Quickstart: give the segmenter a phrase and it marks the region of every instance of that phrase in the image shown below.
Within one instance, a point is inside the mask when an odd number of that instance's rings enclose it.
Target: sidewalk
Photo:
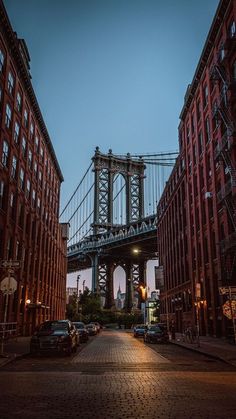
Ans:
[[[7,341],[4,345],[4,352],[3,357],[1,354],[0,357],[0,367],[7,364],[8,363],[17,358],[24,356],[28,354],[30,350],[30,337],[18,337]]]
[[[200,346],[198,347],[197,343],[188,343],[183,341],[182,333],[176,333],[175,340],[171,340],[170,342],[177,345],[181,346],[193,351],[199,352],[206,355],[230,364],[236,367],[236,345],[229,343],[223,339],[217,338],[212,337],[200,336]]]

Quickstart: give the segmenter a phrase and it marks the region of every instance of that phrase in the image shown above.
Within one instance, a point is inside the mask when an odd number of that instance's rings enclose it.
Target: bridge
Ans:
[[[68,273],[85,269],[92,268],[92,290],[104,298],[104,308],[110,308],[114,305],[113,282],[113,274],[117,266],[122,266],[125,272],[126,280],[126,292],[125,309],[131,311],[134,295],[139,295],[139,307],[141,302],[140,289],[146,287],[146,264],[148,260],[157,259],[157,252],[156,207],[176,159],[178,152],[154,153],[139,155],[114,155],[110,149],[107,154],[103,154],[97,146],[91,163],[60,215],[60,221],[70,223],[70,233],[68,243]]]

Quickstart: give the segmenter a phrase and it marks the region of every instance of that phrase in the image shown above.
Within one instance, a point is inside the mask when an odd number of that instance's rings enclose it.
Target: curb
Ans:
[[[0,369],[8,364],[12,363],[14,361],[25,357],[29,355],[29,352],[22,354],[16,354],[8,355],[6,356],[6,360],[0,363]]]
[[[195,347],[191,347],[183,345],[180,343],[176,341],[170,340],[169,343],[179,346],[193,352],[199,353],[203,355],[207,356],[211,358],[225,363],[232,366],[236,367],[235,364],[234,364],[228,360],[225,359],[217,355],[215,355],[211,353]]]

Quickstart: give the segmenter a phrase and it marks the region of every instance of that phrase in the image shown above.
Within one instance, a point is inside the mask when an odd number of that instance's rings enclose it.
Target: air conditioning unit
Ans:
[[[212,197],[212,192],[206,192],[205,195],[205,199],[213,198]]]

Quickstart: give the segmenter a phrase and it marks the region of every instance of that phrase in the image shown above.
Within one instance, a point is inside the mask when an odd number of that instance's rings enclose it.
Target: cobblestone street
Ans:
[[[130,334],[118,331],[103,331],[100,335],[94,338],[87,344],[82,345],[80,350],[72,359],[57,356],[27,357],[7,365],[0,370],[0,415],[2,419],[19,418],[107,418],[224,418],[232,418],[236,416],[236,369],[225,363],[213,360],[204,356],[173,345],[144,345],[142,340],[137,340]]]

